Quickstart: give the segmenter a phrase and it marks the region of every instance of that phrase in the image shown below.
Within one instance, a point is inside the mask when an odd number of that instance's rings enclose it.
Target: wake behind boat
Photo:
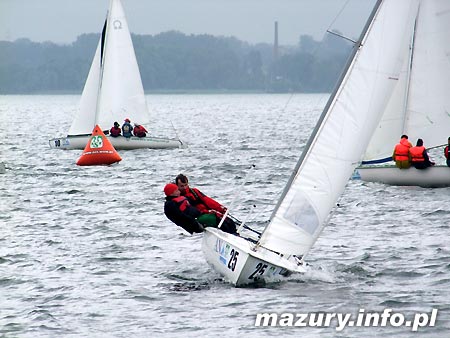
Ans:
[[[406,134],[414,144],[420,137],[430,149],[443,147],[450,134],[450,64],[449,60],[450,50],[450,1],[440,0],[420,0],[414,15],[414,21],[408,27],[403,39],[408,42],[399,58],[402,65],[402,70],[398,77],[394,77],[390,80],[395,83],[394,89],[386,106],[382,108],[383,116],[370,142],[363,159],[363,164],[357,170],[362,180],[372,182],[379,182],[392,185],[413,185],[425,187],[441,187],[450,186],[450,168],[437,166],[431,167],[426,170],[396,170],[391,166],[372,166],[376,163],[389,163],[396,143],[402,134]],[[356,89],[354,95],[359,95],[360,89]]]
[[[354,170],[359,163],[373,133],[381,118],[383,109],[387,102],[394,87],[392,79],[398,77],[402,68],[398,61],[408,44],[403,38],[414,21],[418,3],[410,0],[378,0],[354,48],[344,71],[328,101],[310,138],[273,212],[269,223],[255,241],[239,236],[225,234],[215,229],[206,229],[202,247],[207,261],[232,284],[239,286],[261,281],[271,281],[293,273],[304,271],[303,261],[318,238]],[[353,95],[355,88],[361,89],[357,95]]]
[[[111,0],[108,13],[96,51],[82,94],[79,108],[66,137],[60,137],[49,140],[50,147],[57,149],[84,149],[95,125],[99,125],[102,130],[109,130],[115,122],[121,123],[126,119],[130,119],[134,123],[148,127],[150,126],[150,117],[138,66],[125,14],[120,0]],[[153,137],[136,137],[126,138],[120,135],[119,137],[108,137],[115,149],[162,148],[180,148],[184,144],[177,138]]]

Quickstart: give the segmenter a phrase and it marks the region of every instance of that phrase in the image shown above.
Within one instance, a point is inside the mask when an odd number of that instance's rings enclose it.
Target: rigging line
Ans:
[[[234,205],[237,199],[242,191],[242,189],[246,182],[248,178],[252,172],[255,167],[255,166],[253,163],[252,165],[248,171],[234,197],[226,211],[222,217],[221,221],[219,222],[218,227],[220,229],[222,225],[229,213],[229,211]]]
[[[443,144],[439,145],[427,148],[425,149],[429,150],[433,149],[447,146],[449,144]]]
[[[183,142],[182,142],[177,130],[171,120],[170,121],[171,125],[173,129],[178,140],[183,144]]]
[[[256,205],[252,205],[252,209],[251,207],[250,212],[248,212],[246,217],[239,226],[238,230],[237,228],[237,233],[239,233],[243,230],[242,229],[246,227],[245,223],[249,220],[253,213],[253,209],[254,211],[256,207]],[[260,233],[259,234],[260,236]]]
[[[335,17],[330,24],[327,29],[326,32],[331,32],[331,28],[335,23],[337,20],[341,15],[344,10],[347,6],[350,1],[351,0],[347,0]]]

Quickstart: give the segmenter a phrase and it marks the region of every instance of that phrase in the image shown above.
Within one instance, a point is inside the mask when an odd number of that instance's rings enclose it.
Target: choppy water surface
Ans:
[[[257,206],[251,217],[256,227],[262,227],[269,216],[327,98],[323,95],[152,95],[147,98],[155,120],[148,129],[156,135],[174,136],[171,121],[182,139],[190,145],[188,149],[121,151],[122,163],[107,167],[78,167],[74,164],[82,151],[51,150],[48,145],[49,138],[66,133],[77,108],[79,96],[0,96],[0,154],[7,171],[0,175],[0,337],[208,337],[217,336],[240,337],[291,336],[314,337],[448,337],[450,329],[450,202],[450,189],[431,189],[396,187],[350,181],[330,222],[307,258],[311,269],[304,275],[295,275],[282,282],[257,288],[233,288],[205,263],[201,250],[201,235],[190,236],[164,218],[162,186],[181,172],[188,175],[192,184],[225,204],[232,202],[249,167],[255,163],[256,168],[239,196],[234,215],[244,219],[253,203]],[[406,327],[366,328],[351,327],[337,333],[334,328],[272,327],[254,327],[256,313],[264,312],[289,313],[339,312],[357,315],[359,310],[382,312],[386,307],[406,315],[440,309],[435,327],[422,328],[415,335]]]

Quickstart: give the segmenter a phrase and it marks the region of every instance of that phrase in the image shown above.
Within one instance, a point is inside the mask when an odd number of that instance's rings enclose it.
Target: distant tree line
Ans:
[[[250,44],[231,37],[217,37],[209,35],[186,35],[175,30],[155,35],[132,35],[134,46],[145,91],[171,91],[216,90],[223,91],[330,92],[347,59],[351,46],[347,41],[331,35],[319,42],[307,35],[301,36],[297,46],[281,46],[276,54],[271,44]],[[13,42],[0,41],[0,94],[62,92],[81,92],[99,39],[99,34],[83,34],[73,44],[61,45],[50,42],[36,43],[26,39],[20,39]]]

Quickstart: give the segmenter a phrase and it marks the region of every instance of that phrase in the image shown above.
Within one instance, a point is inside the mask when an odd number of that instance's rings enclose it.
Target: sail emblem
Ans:
[[[113,21],[113,25],[114,29],[122,29],[122,22],[119,20],[117,19]]]
[[[90,147],[93,148],[99,148],[103,147],[103,141],[102,136],[93,136],[90,143]]]

